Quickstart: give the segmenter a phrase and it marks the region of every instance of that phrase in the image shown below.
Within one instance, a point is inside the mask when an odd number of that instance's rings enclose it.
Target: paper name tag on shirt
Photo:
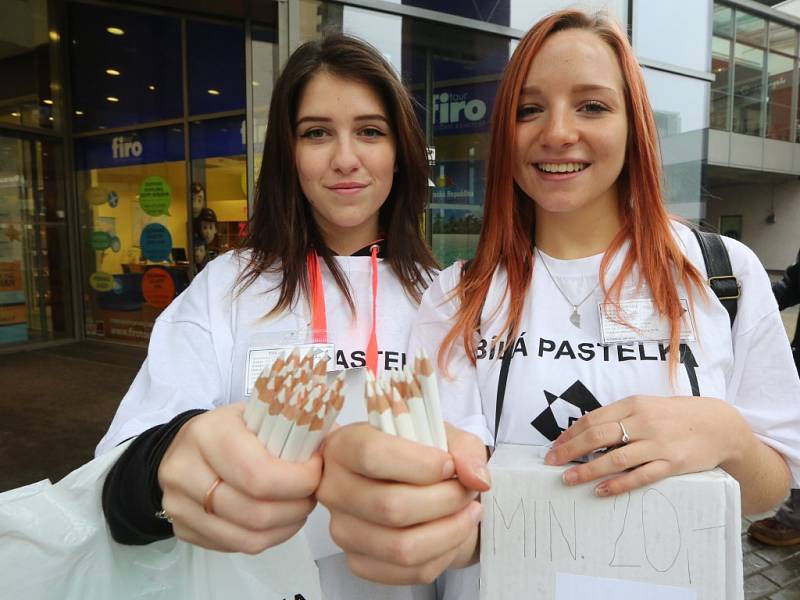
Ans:
[[[650,341],[670,341],[670,323],[664,316],[659,313],[653,300],[649,299],[638,298],[622,301],[617,305],[609,303],[600,303],[599,307],[602,343],[609,344]],[[680,299],[684,311],[681,320],[680,340],[686,342],[696,341],[694,323],[689,308],[687,299]]]
[[[247,353],[245,377],[244,394],[247,398],[251,395],[254,387],[255,381],[265,368],[270,368],[277,359],[282,356],[286,358],[294,348],[298,348],[302,356],[308,355],[309,349],[313,354],[315,363],[327,355],[330,365],[335,365],[335,348],[333,343],[308,343],[295,345],[260,347],[250,348]]]

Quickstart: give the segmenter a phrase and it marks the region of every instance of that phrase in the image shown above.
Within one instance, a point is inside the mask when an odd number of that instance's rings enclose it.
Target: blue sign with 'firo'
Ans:
[[[140,244],[142,256],[147,260],[155,262],[166,261],[169,257],[172,246],[172,238],[167,228],[157,223],[153,223],[146,226],[142,231],[140,238]]]

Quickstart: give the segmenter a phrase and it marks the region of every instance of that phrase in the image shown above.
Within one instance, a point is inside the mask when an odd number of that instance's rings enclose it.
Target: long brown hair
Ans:
[[[239,280],[245,288],[266,272],[281,274],[279,299],[269,314],[274,314],[292,306],[300,294],[309,299],[309,281],[306,264],[307,253],[312,249],[323,259],[353,311],[354,306],[348,280],[324,241],[299,184],[294,154],[297,113],[304,89],[313,76],[321,72],[362,83],[370,87],[381,99],[395,137],[397,169],[390,192],[379,213],[379,227],[386,237],[386,259],[408,295],[418,302],[437,264],[422,236],[420,220],[427,196],[428,169],[424,138],[415,115],[411,99],[389,63],[371,45],[352,37],[340,34],[329,34],[321,39],[303,44],[290,56],[273,90],[261,170],[256,185],[254,211],[242,250],[250,250],[249,264]]]
[[[520,94],[532,62],[547,39],[557,32],[572,29],[586,30],[597,35],[615,52],[622,73],[629,126],[625,162],[618,181],[621,228],[606,251],[600,266],[600,275],[607,302],[618,302],[623,283],[636,266],[651,289],[658,311],[671,322],[671,347],[676,348],[679,342],[682,310],[677,285],[703,287],[702,277],[681,251],[672,235],[669,216],[665,210],[661,182],[662,174],[655,123],[640,68],[625,34],[613,20],[601,14],[592,15],[576,10],[562,10],[542,19],[523,37],[506,68],[498,90],[492,118],[492,136],[488,162],[484,220],[475,258],[462,278],[455,292],[461,301],[454,325],[440,348],[439,363],[445,365],[450,348],[460,338],[473,362],[475,351],[474,332],[479,325],[481,312],[495,269],[501,266],[506,269],[509,311],[499,337],[516,334],[533,269],[532,247],[535,236],[534,202],[514,183],[513,172],[517,112]],[[627,239],[631,247],[614,282],[607,289],[604,280],[610,261]],[[670,354],[671,366],[677,365],[678,352]]]

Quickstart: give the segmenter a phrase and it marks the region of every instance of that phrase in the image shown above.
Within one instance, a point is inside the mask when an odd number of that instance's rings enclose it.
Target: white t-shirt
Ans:
[[[190,409],[209,409],[244,400],[248,350],[290,332],[308,333],[311,316],[306,302],[297,302],[292,309],[270,318],[265,317],[277,301],[279,276],[264,274],[237,296],[234,286],[246,263],[246,257],[230,252],[212,261],[195,277],[190,286],[161,313],[153,328],[146,360],[121,403],[108,432],[97,447],[97,454],[101,454],[123,441]],[[353,320],[349,307],[325,264],[321,262],[329,342],[334,343],[337,368],[363,367],[371,324],[372,295],[371,280],[371,259],[367,257],[336,257],[337,261],[350,282],[357,318]],[[377,306],[378,370],[397,369],[404,365],[409,331],[418,306],[407,295],[388,263],[379,260]],[[427,600],[434,597],[433,586],[392,587],[376,585],[352,576],[340,555],[318,560],[324,597],[328,600],[349,600],[360,597],[384,600]],[[337,421],[341,424],[366,419],[365,407],[346,405]],[[319,505],[305,527],[326,527],[325,509]]]
[[[575,419],[587,411],[636,394],[661,396],[696,395],[720,398],[737,407],[759,439],[786,457],[796,485],[800,480],[800,385],[787,338],[766,272],[756,256],[743,244],[724,237],[734,273],[742,287],[737,316],[732,329],[727,311],[709,289],[693,294],[692,313],[697,341],[684,342],[692,354],[677,367],[674,388],[670,383],[666,341],[602,345],[599,306],[603,294],[597,286],[601,254],[572,261],[543,257],[565,295],[576,303],[595,290],[580,307],[581,328],[574,326],[569,319],[572,309],[537,257],[530,287],[525,298],[519,337],[511,360],[498,434],[499,442],[545,446]],[[445,420],[480,437],[489,446],[495,446],[494,425],[501,357],[497,342],[492,352],[492,339],[497,336],[505,319],[505,271],[497,269],[482,312],[476,367],[469,362],[462,344],[455,344],[448,368],[450,379],[440,374],[439,383]],[[423,347],[433,357],[451,326],[459,304],[452,294],[461,276],[460,263],[444,270],[424,295],[408,348]],[[681,248],[702,275],[706,272],[699,245],[688,227],[676,223],[672,226]],[[635,274],[624,286],[621,300],[650,297],[647,285],[637,291]],[[606,279],[610,285],[622,262],[625,248],[612,261]],[[688,298],[686,291],[681,288],[681,298]]]

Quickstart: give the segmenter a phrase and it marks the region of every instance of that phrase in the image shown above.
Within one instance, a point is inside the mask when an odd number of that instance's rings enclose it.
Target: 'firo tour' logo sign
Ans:
[[[135,139],[122,136],[117,136],[111,139],[112,159],[137,158],[142,157],[143,149],[143,144],[139,141]]]
[[[433,125],[457,124],[465,122],[479,122],[487,115],[487,105],[483,100],[475,98],[470,99],[469,92],[456,93],[452,92],[441,92],[433,95]]]

